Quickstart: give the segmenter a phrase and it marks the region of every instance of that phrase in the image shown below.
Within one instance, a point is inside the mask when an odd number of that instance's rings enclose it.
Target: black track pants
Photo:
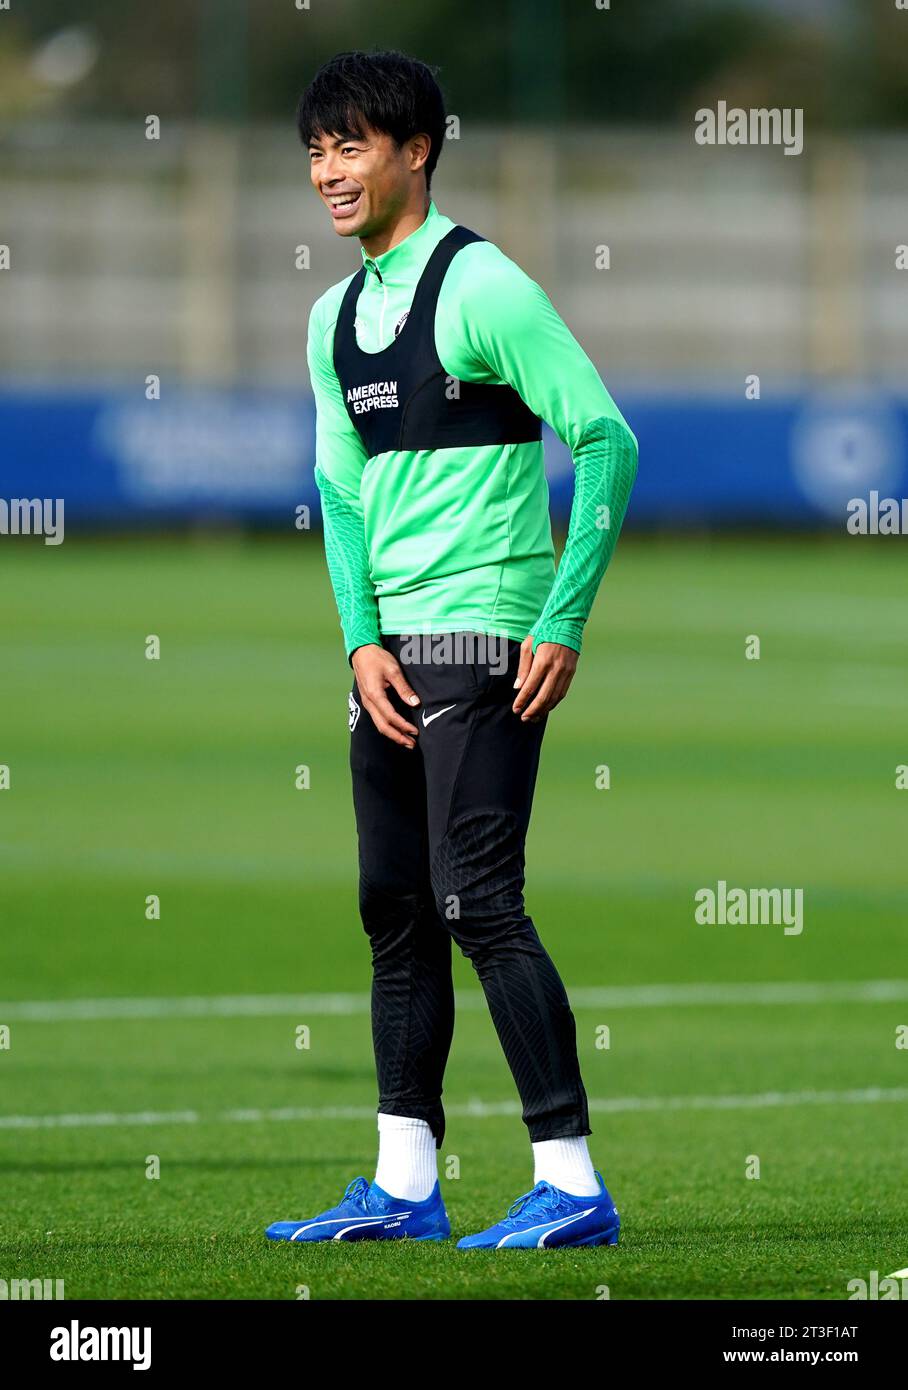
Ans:
[[[373,958],[372,1023],[379,1091],[379,1112],[427,1119],[440,1147],[446,1125],[440,1096],[454,1023],[451,937],[474,965],[522,1102],[524,1120],[533,1141],[590,1133],[586,1097],[579,1071],[574,1021],[562,982],[524,909],[524,847],[545,724],[523,723],[511,710],[520,645],[460,634],[448,639],[456,659],[437,662],[442,638],[385,637],[384,644],[397,658],[422,703],[413,711],[389,689],[390,701],[420,730],[414,751],[393,743],[375,729],[354,682],[350,705],[352,778],[359,844],[360,910]]]

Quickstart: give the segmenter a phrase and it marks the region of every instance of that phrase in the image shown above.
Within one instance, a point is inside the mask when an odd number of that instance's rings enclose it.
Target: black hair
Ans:
[[[388,50],[371,52],[351,51],[338,54],[319,69],[300,100],[297,111],[297,125],[301,141],[307,148],[314,137],[332,135],[342,138],[364,138],[366,125],[391,136],[399,148],[412,136],[423,133],[430,137],[431,147],[425,166],[427,191],[440,154],[445,131],[444,99],[432,68],[398,51]]]

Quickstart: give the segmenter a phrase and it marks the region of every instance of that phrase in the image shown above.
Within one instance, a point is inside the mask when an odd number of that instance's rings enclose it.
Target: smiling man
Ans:
[[[474,965],[519,1094],[534,1156],[534,1185],[493,1227],[459,1241],[461,1249],[617,1244],[619,1214],[588,1153],[588,1107],[577,1058],[574,1021],[562,982],[524,907],[524,847],[546,718],[566,695],[577,665],[583,628],[618,536],[636,471],[638,446],[595,369],[540,287],[492,243],[440,214],[429,192],[445,131],[444,100],[430,68],[399,53],[341,53],[319,71],[301,101],[297,119],[316,188],[339,235],[360,241],[362,266],[316,301],[309,322],[308,361],[317,410],[316,477],[322,501],[327,562],[355,680],[349,699],[353,791],[359,843],[360,913],[373,950],[372,1027],[379,1091],[379,1156],[374,1182],[354,1178],[335,1209],[268,1228],[274,1240],[443,1239],[451,1232],[437,1181],[437,1150],[444,1136],[442,1082],[453,1031],[452,939]],[[573,451],[575,490],[567,542],[556,572],[541,437],[543,419]]]

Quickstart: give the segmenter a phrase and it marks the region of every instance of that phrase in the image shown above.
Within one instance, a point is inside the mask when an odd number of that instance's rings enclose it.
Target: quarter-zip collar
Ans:
[[[361,251],[365,268],[381,284],[411,282],[419,277],[436,245],[454,224],[447,218],[438,213],[434,201],[430,201],[426,217],[421,225],[400,242],[372,259],[361,246]]]

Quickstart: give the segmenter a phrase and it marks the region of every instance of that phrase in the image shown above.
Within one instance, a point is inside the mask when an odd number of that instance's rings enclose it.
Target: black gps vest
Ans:
[[[376,353],[364,353],[357,344],[354,324],[356,304],[367,274],[365,265],[352,279],[341,304],[335,328],[333,362],[350,419],[361,436],[369,458],[386,451],[429,449],[530,442],[541,439],[541,423],[511,386],[456,381],[448,376],[438,356],[435,344],[435,314],[440,287],[452,259],[463,246],[485,239],[462,226],[455,226],[435,247],[419,279],[407,318],[391,345]]]

